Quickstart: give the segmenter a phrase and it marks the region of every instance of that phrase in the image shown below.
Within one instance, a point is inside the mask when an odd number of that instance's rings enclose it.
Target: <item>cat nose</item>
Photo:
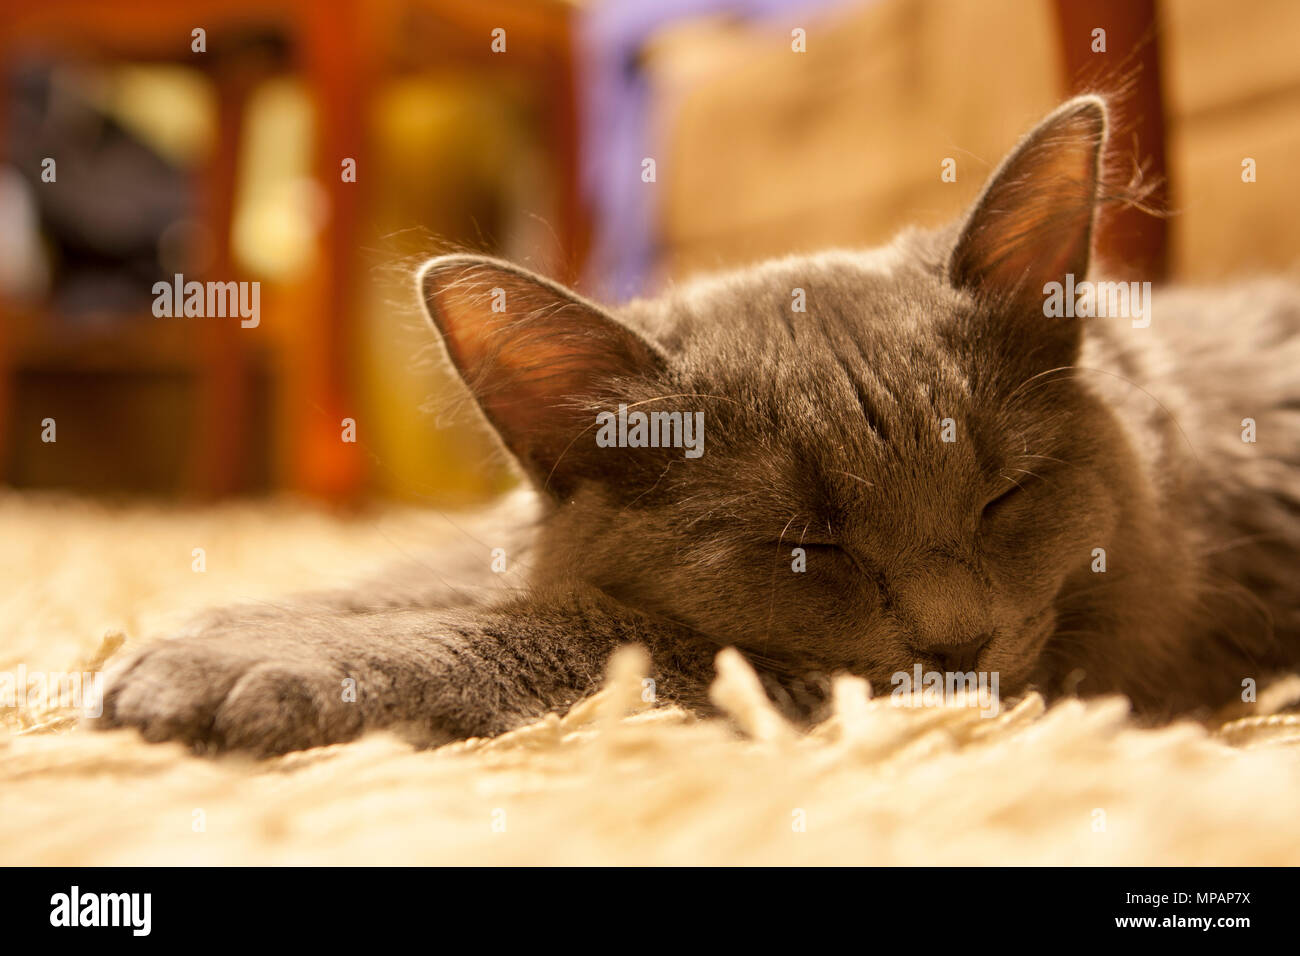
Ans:
[[[937,660],[939,668],[946,672],[968,672],[974,670],[980,652],[989,642],[991,635],[985,634],[960,644],[946,643],[935,643],[920,645],[915,648],[919,653],[931,656]]]

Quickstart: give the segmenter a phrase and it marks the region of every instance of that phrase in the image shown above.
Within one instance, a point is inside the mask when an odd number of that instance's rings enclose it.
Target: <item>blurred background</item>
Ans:
[[[475,423],[428,412],[458,386],[435,364],[409,288],[418,258],[449,245],[505,255],[611,303],[696,273],[787,252],[880,243],[905,224],[936,225],[957,215],[1017,136],[1070,92],[1098,87],[1122,91],[1119,142],[1127,162],[1172,214],[1163,220],[1128,210],[1109,217],[1099,237],[1102,255],[1133,276],[1204,281],[1293,268],[1300,254],[1300,193],[1291,177],[1300,153],[1300,5],[1289,0],[1105,0],[321,0],[2,0],[0,38],[0,485],[191,500],[291,491],[342,504],[387,497],[453,505],[493,495],[510,480]],[[261,282],[261,320],[154,317],[152,284],[180,273],[188,280]],[[956,182],[943,181],[940,164],[955,159]],[[1243,182],[1244,160],[1254,159],[1256,182]],[[355,421],[356,442],[343,441],[345,418]],[[643,181],[644,159],[655,159],[654,182]]]

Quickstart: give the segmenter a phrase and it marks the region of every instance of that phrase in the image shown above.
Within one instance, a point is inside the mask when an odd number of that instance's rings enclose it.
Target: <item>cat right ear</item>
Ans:
[[[587,448],[594,445],[595,413],[625,399],[627,385],[660,372],[667,363],[657,348],[594,304],[554,282],[504,261],[476,255],[449,255],[432,259],[421,268],[417,278],[430,322],[441,337],[451,361],[502,440],[537,485],[561,498],[567,496],[583,475]]]
[[[1077,322],[1043,322],[1044,286],[1072,274],[1076,283],[1087,278],[1099,188],[1102,148],[1106,137],[1107,117],[1104,101],[1097,96],[1081,96],[1064,103],[1027,134],[995,171],[965,221],[948,262],[948,278],[954,287],[968,291],[993,307],[1006,306],[1020,317],[1033,320],[1033,328],[1022,329],[1028,337],[1047,347],[1057,360],[1067,361],[1080,335]]]

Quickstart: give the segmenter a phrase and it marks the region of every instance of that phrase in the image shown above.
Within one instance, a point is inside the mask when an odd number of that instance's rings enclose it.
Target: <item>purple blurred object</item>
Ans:
[[[577,36],[583,137],[580,176],[581,189],[593,216],[591,251],[585,274],[587,293],[618,301],[644,293],[653,257],[654,227],[653,187],[641,181],[641,160],[654,154],[647,126],[651,91],[640,66],[640,53],[646,44],[665,25],[702,16],[727,15],[762,21],[780,14],[816,14],[829,7],[842,6],[845,0],[625,0],[594,5],[583,17]]]

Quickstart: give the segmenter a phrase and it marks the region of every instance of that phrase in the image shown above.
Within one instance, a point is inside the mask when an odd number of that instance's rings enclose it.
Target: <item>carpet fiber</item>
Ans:
[[[1300,677],[1267,687],[1245,717],[1143,731],[1130,724],[1123,700],[1066,701],[1048,709],[1034,696],[990,719],[967,707],[899,709],[850,678],[836,684],[834,716],[808,734],[798,733],[768,706],[741,658],[724,651],[713,695],[730,719],[698,721],[675,709],[646,709],[640,701],[641,656],[631,650],[614,659],[607,688],[562,719],[554,716],[493,741],[472,741],[422,753],[385,734],[259,763],[235,757],[201,760],[175,745],[146,745],[132,732],[95,733],[59,708],[0,707],[0,864],[758,863],[901,864],[1295,864],[1300,858],[1300,721],[1283,710],[1300,700]],[[116,647],[164,633],[204,606],[333,586],[464,532],[462,520],[396,509],[340,519],[292,502],[182,509],[110,507],[69,499],[10,494],[0,500],[0,672],[94,670]],[[207,570],[192,570],[200,547]]]

